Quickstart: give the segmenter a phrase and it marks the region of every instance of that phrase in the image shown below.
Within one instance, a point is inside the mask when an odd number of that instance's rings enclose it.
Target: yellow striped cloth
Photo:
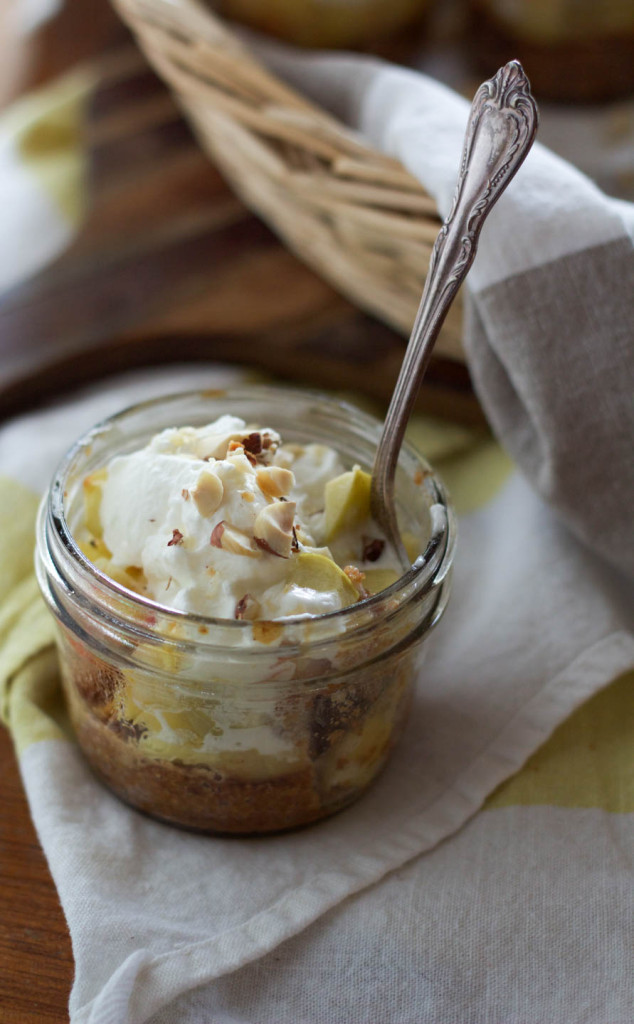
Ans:
[[[38,593],[32,570],[33,527],[38,497],[64,448],[89,425],[135,399],[196,386],[224,386],[244,371],[200,367],[129,376],[61,407],[25,416],[0,430],[0,596],[0,684],[3,717],[13,736],[30,806],[71,930],[77,969],[71,1000],[71,1024],[206,1024],[209,1020],[262,1024],[473,1021],[625,1024],[631,1008],[631,845],[634,811],[632,694],[634,647],[608,583],[576,542],[562,532],[490,438],[426,421],[414,422],[412,436],[444,472],[458,502],[461,532],[452,600],[422,671],[408,734],[388,771],[359,804],[329,821],[298,833],[260,841],[213,839],[186,834],[151,821],[119,803],[92,776],[72,740],[61,697],[51,620]]]

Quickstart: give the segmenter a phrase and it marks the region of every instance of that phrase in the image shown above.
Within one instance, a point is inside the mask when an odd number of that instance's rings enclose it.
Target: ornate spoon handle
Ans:
[[[373,516],[408,564],[400,538],[394,505],[394,482],[397,459],[407,424],[434,345],[449,308],[473,261],[481,228],[489,212],[513,177],[528,153],[536,133],[538,116],[527,78],[519,62],[511,61],[478,89],[473,101],[467,126],[459,175],[451,211],[440,231],[433,248],[427,279],[397,382],[386,417],[373,468],[371,499]]]

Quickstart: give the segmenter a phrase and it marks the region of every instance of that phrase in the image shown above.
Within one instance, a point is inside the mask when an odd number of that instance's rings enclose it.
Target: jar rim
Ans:
[[[162,395],[132,404],[100,421],[80,436],[68,450],[56,468],[49,490],[42,503],[40,535],[50,527],[80,575],[95,588],[100,597],[109,597],[146,613],[160,615],[164,622],[185,622],[194,626],[233,631],[236,636],[254,626],[251,621],[230,619],[179,610],[130,590],[101,571],[81,550],[66,517],[65,504],[67,482],[77,457],[100,436],[122,424],[133,416],[181,402],[220,399],[224,400],[257,399],[263,401],[284,395],[287,399],[324,403],[331,406],[349,420],[358,421],[374,435],[381,427],[380,421],[351,403],[332,394],[312,389],[249,384],[231,388],[191,390]],[[409,457],[425,468],[425,484],[433,490],[435,499],[429,506],[430,536],[425,548],[407,571],[386,588],[347,607],[317,615],[302,614],[267,620],[285,627],[295,627],[308,621],[352,625],[356,616],[377,611],[388,602],[401,604],[406,595],[424,593],[433,582],[442,580],[451,566],[455,541],[455,522],[451,504],[443,481],[414,446],[404,440],[399,458]]]

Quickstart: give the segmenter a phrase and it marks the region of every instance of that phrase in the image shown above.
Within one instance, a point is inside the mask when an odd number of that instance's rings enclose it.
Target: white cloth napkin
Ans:
[[[500,836],[482,821],[468,838],[438,847],[433,860],[419,856],[462,827],[499,783],[512,774],[572,710],[634,662],[634,638],[628,630],[628,592],[614,572],[568,535],[516,473],[489,505],[462,519],[453,600],[429,648],[406,737],[384,776],[357,805],[328,821],[294,834],[256,840],[212,839],[190,835],[153,822],[122,805],[94,779],[74,745],[62,738],[42,738],[22,749],[20,764],[33,815],[68,920],[77,967],[70,1008],[72,1024],[217,1024],[298,1024],[488,1020],[487,963],[503,962],[499,952],[483,962],[470,951],[461,993],[428,975],[435,961],[456,972],[459,943],[473,940],[474,921],[464,936],[460,922],[473,913],[472,899],[485,901],[488,931],[494,932],[498,877],[513,868],[517,883],[505,897],[503,934],[521,932],[535,896],[533,870],[556,875],[555,863],[577,843],[569,822],[541,823],[511,856],[510,827],[501,810],[487,813],[504,817]],[[171,370],[100,387],[72,404],[19,418],[0,432],[0,472],[41,491],[58,457],[78,433],[116,408],[155,393],[190,387],[223,385],[230,374],[198,368],[178,375]],[[582,998],[607,991],[607,978],[589,964],[606,960],[603,935],[589,928],[582,962],[589,973],[582,986],[565,985]],[[519,994],[516,1016],[509,1011],[516,997],[496,972],[496,983],[505,993],[503,1021],[571,1021],[546,999],[542,1016],[529,1017]],[[588,822],[587,845],[599,862],[604,860],[596,823]],[[627,1020],[612,989],[613,1024]],[[611,900],[624,899],[622,878],[616,875]],[[591,910],[586,906],[573,927],[588,927]],[[526,963],[525,995],[536,981]],[[464,889],[472,871],[481,891]],[[483,1015],[466,1015],[473,1000]],[[618,860],[618,850],[608,845],[609,860]],[[354,979],[363,977],[363,999]],[[286,941],[301,934],[298,947]]]
[[[634,299],[634,205],[604,196],[588,178],[538,144],[491,214],[481,233],[480,251],[468,279],[469,302],[465,340],[474,384],[494,431],[527,477],[572,529],[593,548],[634,577],[634,549],[630,503],[634,488]],[[300,54],[248,36],[255,49],[276,72],[364,136],[379,149],[400,159],[435,199],[443,216],[450,212],[469,105],[465,99],[430,78],[371,59],[352,56]]]
[[[429,646],[406,737],[383,777],[358,804],[330,820],[297,833],[252,841],[190,836],[139,816],[112,797],[94,780],[73,744],[60,738],[43,738],[22,750],[20,763],[34,819],[70,926],[77,969],[71,1001],[71,1024],[417,1024],[572,1024],[630,1024],[634,990],[625,966],[631,953],[631,887],[625,845],[634,817],[622,791],[611,797],[609,771],[604,792],[584,786],[584,770],[594,753],[550,755],[529,792],[511,782],[469,823],[484,801],[587,699],[634,664],[631,585],[598,552],[617,563],[632,556],[618,499],[632,507],[634,487],[626,484],[622,448],[605,434],[624,429],[621,383],[632,368],[632,356],[621,352],[620,373],[609,377],[612,400],[601,384],[588,392],[589,352],[606,373],[616,357],[590,344],[623,346],[633,293],[616,289],[602,261],[605,333],[569,337],[573,303],[550,301],[541,334],[534,330],[544,293],[515,309],[501,299],[520,277],[560,281],[564,294],[579,294],[577,258],[591,251],[616,273],[631,253],[620,214],[586,181],[546,153],[536,153],[515,190],[499,202],[473,272],[474,310],[468,345],[483,401],[509,448],[587,543],[577,540],[517,473],[486,506],[461,519],[453,599]],[[319,56],[301,64],[303,85],[348,113],[371,138],[402,157],[446,208],[451,196],[466,113],[463,102],[431,81],[368,62]],[[116,407],[154,391],[217,385],[217,376],[200,371],[153,376],[95,390],[74,403],[21,418],[0,431],[0,471],[42,491],[57,457],[77,433]],[[573,485],[561,479],[560,452],[575,453]],[[564,377],[548,389],[549,361]],[[594,448],[577,451],[580,435]]]

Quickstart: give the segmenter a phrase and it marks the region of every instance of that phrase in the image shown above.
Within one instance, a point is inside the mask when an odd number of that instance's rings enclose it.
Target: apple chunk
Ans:
[[[102,526],[100,516],[100,509],[102,494],[102,487],[108,474],[106,468],[101,468],[85,478],[83,482],[84,524],[87,530],[94,538],[98,539],[102,538]]]
[[[373,595],[378,593],[390,586],[398,580],[399,576],[398,572],[390,568],[385,569],[364,569],[364,576],[365,574],[364,584],[367,590]]]
[[[359,592],[344,571],[334,562],[324,555],[308,552],[302,552],[292,557],[286,579],[287,584],[320,592],[335,592],[341,600],[342,606],[346,607],[356,602],[360,596]]]
[[[343,531],[356,528],[370,516],[370,497],[371,475],[356,465],[352,470],[344,473],[328,482],[325,487],[325,531],[327,544]]]

